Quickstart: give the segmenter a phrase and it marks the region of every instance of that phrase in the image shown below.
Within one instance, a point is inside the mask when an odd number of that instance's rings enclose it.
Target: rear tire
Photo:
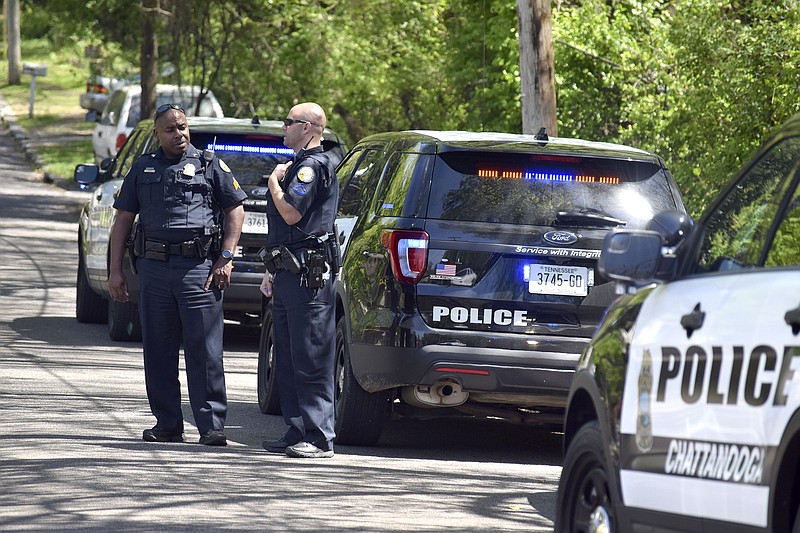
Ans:
[[[607,524],[607,531],[613,533],[619,530],[615,512],[615,505],[609,484],[610,478],[603,453],[605,449],[598,421],[591,421],[580,428],[571,443],[566,453],[558,491],[557,513],[555,532],[560,533],[584,533],[595,530],[598,522]]]
[[[799,504],[795,514],[795,515],[792,533],[800,533],[800,506]]]
[[[335,401],[336,419],[335,423],[336,443],[345,445],[374,446],[379,441],[387,414],[389,403],[390,391],[383,391],[372,393],[365,391],[356,380],[350,363],[349,348],[346,341],[345,322],[342,317],[337,323],[336,334]]]
[[[276,379],[274,369],[274,353],[273,332],[271,312],[271,306],[268,306],[264,313],[261,329],[258,360],[257,378],[258,404],[262,413],[272,415],[280,415],[281,412]]]
[[[76,319],[82,323],[105,323],[107,319],[108,307],[108,302],[98,294],[94,292],[89,283],[82,252],[79,246],[79,260],[76,283]]]
[[[112,300],[108,304],[108,327],[109,337],[114,341],[121,341],[136,342],[142,340],[142,335],[140,319],[137,305],[129,302],[121,302]]]

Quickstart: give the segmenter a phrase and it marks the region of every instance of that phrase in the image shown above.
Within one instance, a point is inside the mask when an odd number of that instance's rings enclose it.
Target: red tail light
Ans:
[[[381,237],[382,246],[389,252],[393,274],[399,282],[413,284],[417,283],[427,269],[427,257],[429,236],[425,231],[415,230],[384,230]]]
[[[117,153],[124,144],[126,140],[126,134],[122,133],[120,133],[117,137],[115,146],[116,148]]]
[[[87,93],[95,93],[106,94],[109,92],[108,88],[100,85],[89,83],[87,81],[86,90]]]

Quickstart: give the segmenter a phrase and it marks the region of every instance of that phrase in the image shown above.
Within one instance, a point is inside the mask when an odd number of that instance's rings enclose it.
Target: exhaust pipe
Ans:
[[[401,396],[406,403],[419,407],[451,407],[464,404],[469,397],[469,393],[463,391],[460,383],[453,379],[448,378],[439,381],[430,386],[412,386],[404,387],[401,391]]]

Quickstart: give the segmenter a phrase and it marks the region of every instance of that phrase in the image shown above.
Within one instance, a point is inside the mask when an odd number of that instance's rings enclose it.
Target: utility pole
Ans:
[[[551,0],[517,0],[520,65],[522,113],[522,133],[531,134],[538,132],[544,126],[550,136],[557,136],[557,122],[551,11]]]
[[[8,84],[13,86],[21,83],[21,63],[20,24],[20,9],[19,0],[5,0],[6,33],[8,46],[7,52],[8,58]]]
[[[158,73],[158,43],[156,30],[157,26],[158,8],[158,0],[142,0],[142,7],[144,11],[143,22],[141,56],[140,60],[142,93],[141,100],[141,118],[153,117],[155,111],[156,97],[156,88]]]

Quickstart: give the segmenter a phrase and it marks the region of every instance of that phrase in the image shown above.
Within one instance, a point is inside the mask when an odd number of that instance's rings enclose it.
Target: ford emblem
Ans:
[[[574,244],[578,239],[577,235],[573,233],[565,231],[551,231],[544,234],[543,239],[551,244],[564,245]]]

